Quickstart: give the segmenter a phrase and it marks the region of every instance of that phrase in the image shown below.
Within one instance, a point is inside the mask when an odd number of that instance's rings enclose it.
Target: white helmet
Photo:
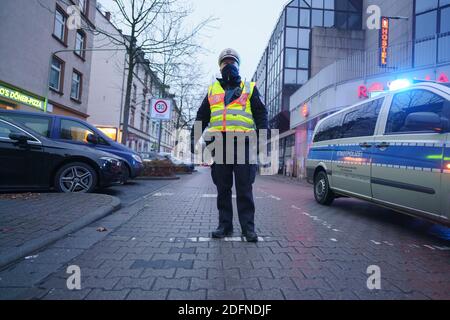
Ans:
[[[239,66],[240,64],[240,57],[238,53],[234,49],[228,48],[227,48],[220,53],[218,62],[220,67],[223,60],[227,58],[230,58],[235,59]]]

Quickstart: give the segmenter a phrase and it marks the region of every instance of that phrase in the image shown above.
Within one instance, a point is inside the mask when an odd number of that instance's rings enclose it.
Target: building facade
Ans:
[[[96,12],[97,31],[94,38],[94,48],[101,48],[107,50],[96,50],[92,52],[91,84],[90,88],[88,112],[90,116],[88,120],[107,134],[113,139],[120,142],[124,116],[125,91],[127,71],[127,55],[123,45],[114,42],[105,33],[112,35],[117,38],[128,39],[111,21],[111,13],[103,12],[98,8]],[[129,119],[129,130],[127,146],[138,152],[157,151],[160,126],[160,122],[150,118],[151,99],[165,96],[163,85],[155,73],[151,70],[150,63],[145,57],[144,53],[140,53],[133,73],[133,78]],[[161,152],[172,152],[174,144],[174,124],[177,114],[175,101],[173,101],[174,110],[172,114],[173,120],[162,123],[161,142]]]
[[[290,96],[326,65],[338,58],[343,57],[356,51],[362,51],[364,42],[362,32],[362,0],[294,0],[287,3],[282,11],[253,77],[265,99],[269,114],[270,128],[280,129],[280,173],[284,170],[296,138],[290,130],[290,112],[289,108]],[[325,28],[334,32],[316,32],[315,28]],[[331,46],[334,50],[330,51]]]
[[[315,127],[320,120],[336,111],[389,90],[389,85],[393,80],[404,79],[411,81],[415,79],[443,82],[449,82],[450,72],[450,0],[406,0],[400,1],[378,0],[365,0],[364,8],[374,4],[380,7],[382,16],[386,17],[388,22],[385,26],[385,33],[388,37],[388,46],[382,51],[384,44],[381,39],[380,30],[368,29],[365,23],[363,51],[355,53],[344,58],[338,59],[320,70],[290,97],[290,128],[294,137],[294,141],[289,159],[292,164],[292,174],[299,177],[305,177],[305,163]],[[312,32],[324,33],[329,31],[317,29]]]
[[[90,83],[91,53],[83,50],[93,44],[93,34],[83,30],[95,26],[95,14],[96,0],[75,0],[71,1],[51,0],[34,1],[22,0],[5,0],[1,2],[0,19],[0,58],[0,108],[5,109],[34,111],[68,115],[84,119],[88,117],[87,109]],[[74,14],[80,18],[81,26],[71,22],[76,22]],[[80,15],[72,10],[74,5],[78,6],[80,10]]]

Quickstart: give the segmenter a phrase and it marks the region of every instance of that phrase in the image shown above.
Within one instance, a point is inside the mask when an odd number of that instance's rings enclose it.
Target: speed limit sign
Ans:
[[[152,99],[151,102],[151,118],[161,120],[170,120],[171,118],[171,102],[170,100],[160,99]]]

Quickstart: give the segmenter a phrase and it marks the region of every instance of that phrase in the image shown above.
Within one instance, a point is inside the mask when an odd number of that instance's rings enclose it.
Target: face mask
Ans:
[[[234,80],[239,77],[239,71],[235,64],[227,64],[221,71],[223,79],[226,81],[230,81]]]

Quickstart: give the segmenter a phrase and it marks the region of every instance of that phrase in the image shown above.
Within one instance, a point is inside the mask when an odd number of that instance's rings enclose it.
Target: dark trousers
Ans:
[[[239,220],[243,232],[255,232],[254,220],[255,208],[252,189],[252,186],[255,180],[257,168],[256,165],[248,164],[212,164],[212,179],[218,190],[217,205],[219,213],[219,227],[229,231],[233,230],[233,215],[232,198],[233,176],[234,175],[236,191],[237,205]]]

